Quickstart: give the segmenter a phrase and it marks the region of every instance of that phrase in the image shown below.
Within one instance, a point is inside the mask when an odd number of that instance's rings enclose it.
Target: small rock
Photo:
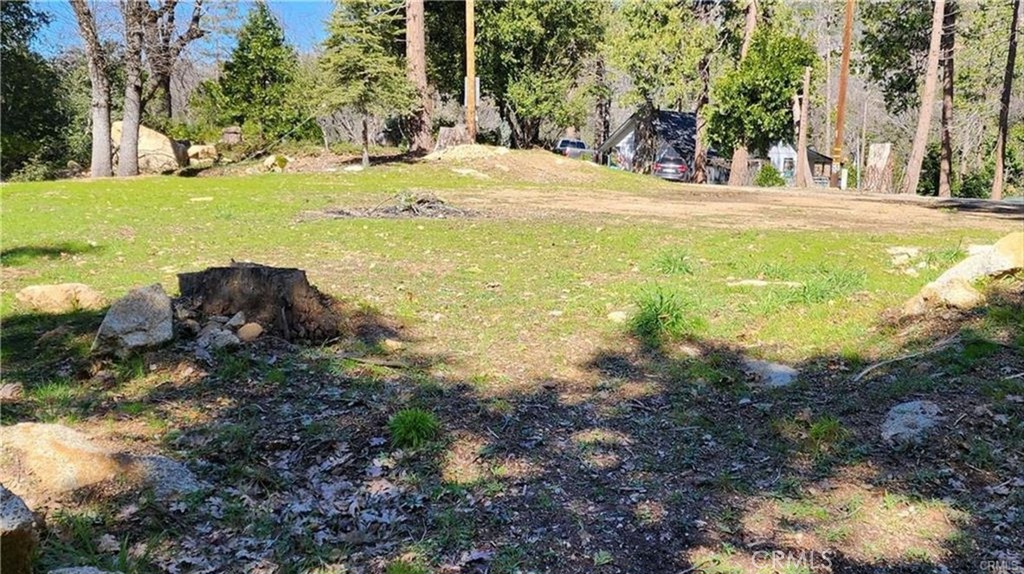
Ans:
[[[400,341],[391,338],[387,338],[380,342],[382,347],[385,351],[391,353],[396,352],[404,348],[404,344]]]
[[[237,330],[237,335],[241,342],[250,342],[255,340],[262,334],[263,330],[262,326],[257,323],[251,322],[243,325]]]
[[[217,323],[224,325],[230,320],[229,317],[224,316],[220,315],[214,315],[209,317],[208,318],[208,322]]]
[[[39,541],[39,535],[37,530],[35,516],[20,498],[0,484],[0,571],[6,574],[30,574],[32,570],[32,560],[34,551]]]
[[[360,172],[364,170],[364,167],[361,165],[350,165],[343,168],[343,171],[350,172]]]
[[[181,327],[182,331],[191,335],[198,335],[201,330],[200,324],[196,320],[192,319],[185,319],[181,321]]]
[[[146,483],[151,487],[157,499],[165,501],[196,492],[205,486],[181,463],[162,456],[151,455],[134,457],[132,462],[146,479]]]
[[[798,376],[799,372],[795,369],[789,366],[778,363],[748,358],[743,361],[745,371],[749,374],[755,375],[765,386],[774,388],[787,386],[793,382]]]
[[[628,314],[624,311],[614,311],[607,314],[607,319],[615,323],[622,323],[626,322],[628,318]]]
[[[46,332],[37,339],[36,344],[38,347],[48,346],[70,334],[71,330],[66,326],[62,325],[50,330]]]
[[[171,340],[173,336],[173,314],[171,301],[159,283],[150,286],[134,289],[111,306],[100,327],[92,348],[93,352],[110,353],[123,357],[136,350],[156,346]]]
[[[18,292],[15,297],[25,307],[46,313],[68,313],[78,310],[95,310],[102,309],[105,304],[105,300],[101,293],[84,284],[78,283],[65,283],[65,284],[29,286]]]
[[[240,327],[246,323],[246,319],[245,315],[243,311],[240,311],[235,314],[227,321],[225,325],[230,328],[236,328]]]
[[[887,414],[881,429],[881,437],[884,441],[894,444],[904,444],[919,443],[928,430],[937,425],[941,419],[939,407],[934,402],[918,400],[899,404],[891,408]]]
[[[22,383],[4,383],[0,385],[0,403],[16,402],[22,398],[24,393],[24,389]]]
[[[187,153],[190,160],[216,160],[218,156],[218,152],[216,147],[212,145],[205,145],[197,144],[189,147]]]
[[[229,331],[211,323],[204,328],[197,340],[197,346],[201,348],[215,350],[230,348],[238,346],[241,342],[238,336]]]

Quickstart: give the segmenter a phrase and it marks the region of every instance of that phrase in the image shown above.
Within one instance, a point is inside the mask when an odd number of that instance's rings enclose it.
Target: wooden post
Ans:
[[[830,183],[832,187],[840,187],[840,174],[843,145],[843,136],[845,116],[846,95],[849,72],[849,68],[855,0],[846,0],[846,6],[843,42],[843,50],[841,60],[837,106],[836,133],[832,151],[833,159],[833,166]]]
[[[808,144],[809,98],[811,69],[808,65],[805,69],[803,85],[802,98],[800,104],[800,117],[798,141],[796,183],[797,187],[802,188],[810,188],[813,181],[813,176],[808,156]]]
[[[476,98],[475,43],[474,0],[466,0],[466,89],[466,121],[468,137],[472,143],[476,142],[477,131],[476,118]]]
[[[863,183],[867,164],[865,155],[866,145],[866,129],[868,108],[869,98],[865,97],[863,108],[860,144],[858,158],[858,175],[857,188],[858,192],[863,190]]]

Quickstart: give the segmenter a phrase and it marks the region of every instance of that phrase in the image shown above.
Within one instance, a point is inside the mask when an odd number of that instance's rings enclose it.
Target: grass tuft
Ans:
[[[630,331],[644,343],[654,346],[658,346],[665,342],[696,334],[706,327],[706,321],[696,313],[696,304],[683,298],[679,294],[666,291],[660,287],[640,293],[635,302],[638,309],[630,324]]]
[[[664,251],[657,256],[653,263],[655,269],[661,273],[667,275],[689,275],[693,273],[693,267],[691,263],[689,254],[683,251]]]
[[[390,419],[389,428],[395,445],[403,448],[407,447],[416,448],[436,438],[440,431],[440,424],[436,416],[431,412],[417,408],[402,409]]]

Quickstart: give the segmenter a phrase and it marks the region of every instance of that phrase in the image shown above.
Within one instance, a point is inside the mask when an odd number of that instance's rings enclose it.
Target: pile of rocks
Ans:
[[[256,340],[263,334],[264,329],[258,322],[247,322],[244,311],[240,311],[229,317],[218,315],[207,317],[202,323],[199,319],[199,315],[196,311],[182,307],[178,307],[175,312],[181,322],[183,329],[196,336],[196,348],[207,350],[216,350],[232,348],[236,347],[243,343],[248,343]]]

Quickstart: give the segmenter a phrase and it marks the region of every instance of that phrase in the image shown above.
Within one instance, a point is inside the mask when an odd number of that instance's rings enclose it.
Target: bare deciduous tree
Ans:
[[[150,73],[149,86],[143,99],[143,106],[154,97],[159,97],[158,113],[170,119],[173,114],[173,107],[171,82],[176,62],[188,44],[204,36],[205,32],[199,26],[205,12],[202,0],[195,0],[190,19],[184,31],[179,33],[176,22],[176,10],[179,0],[159,0],[159,6],[154,9],[146,2],[142,2],[145,13],[144,24],[146,57]]]
[[[118,157],[117,176],[138,176],[138,145],[142,106],[142,58],[145,14],[148,4],[138,0],[121,0],[121,9],[125,30],[125,86],[122,129]]]
[[[85,47],[87,59],[91,93],[91,110],[92,132],[91,155],[91,177],[108,177],[112,175],[112,156],[110,106],[110,83],[106,69],[107,62],[106,53],[98,34],[95,17],[87,0],[70,0]]]

